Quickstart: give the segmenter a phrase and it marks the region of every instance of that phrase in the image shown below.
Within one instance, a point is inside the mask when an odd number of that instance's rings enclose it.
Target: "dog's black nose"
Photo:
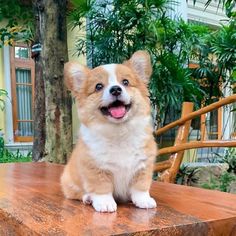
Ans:
[[[121,94],[122,90],[123,89],[119,86],[115,85],[116,86],[112,86],[110,90],[110,94],[112,94],[114,96],[119,96]]]

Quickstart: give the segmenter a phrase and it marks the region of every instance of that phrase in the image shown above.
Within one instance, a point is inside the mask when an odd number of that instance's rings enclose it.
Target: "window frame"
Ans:
[[[18,123],[21,121],[21,122],[23,121],[17,119],[17,102],[16,81],[16,69],[26,69],[31,71],[31,77],[32,97],[32,110],[33,112],[34,102],[34,96],[35,90],[34,92],[35,84],[35,63],[33,59],[31,57],[31,48],[26,44],[22,43],[18,43],[16,44],[10,48],[10,57],[11,77],[11,83],[12,101],[13,121],[13,130],[14,142],[32,142],[33,140],[33,136],[20,136],[16,134],[16,130],[18,129]],[[29,57],[28,59],[24,58],[16,58],[15,55],[15,47],[24,47],[29,49]],[[33,123],[33,118],[32,120],[28,120]],[[26,120],[22,120],[24,121],[26,122]]]

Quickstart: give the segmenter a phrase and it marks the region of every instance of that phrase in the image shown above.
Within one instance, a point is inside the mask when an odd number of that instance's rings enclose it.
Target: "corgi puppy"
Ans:
[[[151,60],[149,54],[145,51],[137,51],[130,59],[122,64],[111,64],[99,66],[93,69],[90,69],[75,62],[69,62],[65,64],[64,75],[66,85],[71,91],[77,102],[79,120],[81,124],[79,132],[79,140],[65,168],[61,178],[61,184],[65,197],[69,199],[77,199],[81,200],[85,203],[90,204],[99,212],[113,212],[117,210],[117,202],[123,202],[132,201],[134,205],[140,208],[156,208],[156,201],[148,194],[152,179],[152,173],[154,162],[157,152],[157,147],[152,134],[153,129],[151,120],[149,95],[147,85],[152,72]]]

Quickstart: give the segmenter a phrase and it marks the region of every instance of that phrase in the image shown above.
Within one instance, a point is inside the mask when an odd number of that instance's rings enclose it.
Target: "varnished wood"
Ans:
[[[198,148],[216,147],[236,147],[236,140],[213,140],[211,141],[192,141],[188,143],[184,143],[177,146],[167,147],[159,150],[159,155],[173,153],[185,150],[193,149]]]
[[[16,83],[16,85],[21,85],[28,86],[32,86],[32,83]]]
[[[206,139],[206,132],[207,134],[206,125],[206,114],[202,114],[200,117],[200,122],[201,126],[200,124],[201,138],[200,136],[201,141],[207,140]]]
[[[159,172],[167,169],[171,167],[172,163],[170,160],[166,160],[166,161],[159,162],[155,164],[154,169],[155,172]],[[159,151],[160,152],[162,149]]]
[[[236,235],[236,195],[214,191],[158,182],[153,183],[151,189],[151,194],[157,201],[158,205],[157,209],[140,209],[136,208],[131,204],[118,204],[118,209],[116,213],[101,213],[95,212],[91,206],[85,205],[78,201],[65,199],[61,191],[59,180],[63,169],[62,165],[51,164],[47,163],[20,163],[16,164],[0,164],[0,236],[43,235],[73,236],[94,235],[92,236],[121,235],[139,235],[167,236],[171,235],[176,236],[193,236],[197,235],[232,236]]]
[[[220,107],[231,103],[236,102],[236,94],[229,96],[220,100],[220,101],[213,103],[207,106],[200,109],[189,114],[184,117],[180,118],[180,119],[169,124],[161,128],[156,131],[156,135],[158,135],[162,134],[170,129],[183,124],[187,121],[191,120],[201,115],[211,111]]]
[[[184,153],[184,149],[177,151],[170,156],[169,160],[172,164],[169,168],[162,172],[160,176],[160,180],[164,182],[174,182],[177,174],[179,170],[183,157]],[[186,143],[188,138],[189,130],[191,124],[191,120],[187,121],[182,125],[178,128],[178,130],[174,145],[174,147],[177,147],[182,144]],[[193,111],[193,103],[189,102],[184,102],[182,106],[182,111],[181,118],[185,117],[186,116]]]
[[[33,140],[32,136],[15,136],[14,141],[17,142],[32,142]]]
[[[218,112],[217,123],[217,132],[218,132],[217,134],[218,140],[221,140],[223,136],[222,134],[223,126],[222,127],[223,123],[222,119],[223,117],[223,107],[219,107],[217,111]]]

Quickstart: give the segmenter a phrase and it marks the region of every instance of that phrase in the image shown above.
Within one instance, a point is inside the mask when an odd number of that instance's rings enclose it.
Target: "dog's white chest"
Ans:
[[[106,170],[110,171],[113,175],[114,187],[114,196],[121,200],[128,200],[129,196],[130,184],[136,172],[141,169],[145,167],[145,161],[147,157],[145,155],[143,146],[144,146],[146,135],[144,131],[144,127],[136,127],[136,131],[130,132],[126,130],[120,131],[119,135],[114,132],[114,136],[105,137],[102,135],[91,133],[85,127],[81,127],[81,134],[83,140],[90,149],[90,153],[94,160],[100,168]]]
[[[146,167],[144,163],[146,159],[144,152],[137,146],[132,142],[128,142],[121,145],[114,146],[112,145],[108,146],[109,150],[103,153],[103,155],[98,155],[96,159],[102,169],[108,170],[113,173],[114,188],[114,192],[115,198],[126,201],[129,197],[130,184],[136,172],[140,169]]]

